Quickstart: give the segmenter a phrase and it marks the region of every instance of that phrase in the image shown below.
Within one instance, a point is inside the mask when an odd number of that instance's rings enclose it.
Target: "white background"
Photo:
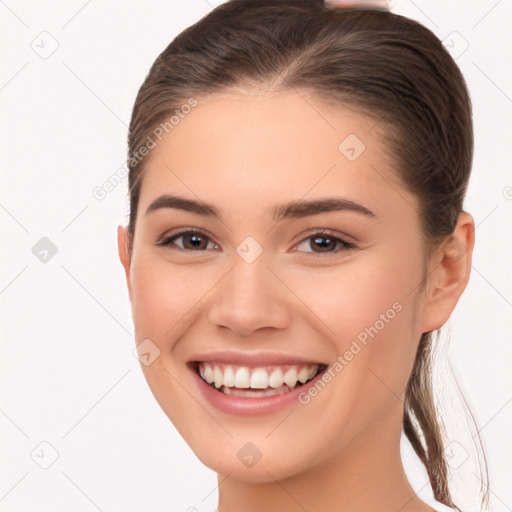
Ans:
[[[153,60],[179,32],[209,12],[215,3],[211,0],[129,2],[118,0],[22,2],[0,1],[0,29],[5,42],[0,77],[2,180],[0,203],[3,262],[0,267],[1,347],[0,430],[1,436],[0,511],[152,511],[214,510],[217,502],[216,475],[199,462],[152,398],[133,352],[133,328],[122,268],[117,258],[116,226],[127,221],[128,208],[126,178],[100,201],[93,196],[94,188],[102,185],[125,164],[127,126],[135,96]],[[465,207],[476,218],[476,243],[471,280],[450,321],[451,331],[450,358],[466,400],[474,414],[487,454],[491,478],[491,496],[496,512],[512,511],[511,450],[512,391],[510,369],[512,362],[512,174],[510,166],[512,99],[511,36],[512,4],[511,0],[458,1],[397,0],[392,11],[417,19],[450,44],[469,86],[473,101],[476,145],[473,173]],[[57,253],[44,263],[31,250],[45,236],[57,247]],[[427,479],[408,462],[408,470],[420,495],[428,498]],[[59,457],[46,470],[39,466],[51,464],[54,449]],[[59,46],[51,56],[45,55],[53,46]]]

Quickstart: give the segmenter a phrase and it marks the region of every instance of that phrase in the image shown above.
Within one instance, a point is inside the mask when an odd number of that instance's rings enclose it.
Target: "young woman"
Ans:
[[[430,357],[435,332],[448,320],[469,280],[475,224],[462,205],[472,165],[473,137],[470,99],[462,74],[437,37],[419,23],[387,11],[327,8],[318,0],[230,0],[178,36],[155,61],[138,94],[131,119],[129,137],[130,221],[118,230],[119,255],[125,269],[141,366],[155,399],[200,460],[219,475],[219,512],[259,511],[432,512],[432,507],[418,498],[407,479],[400,456],[400,437],[403,430],[428,472],[438,510],[459,510],[449,491],[446,455],[432,392]]]

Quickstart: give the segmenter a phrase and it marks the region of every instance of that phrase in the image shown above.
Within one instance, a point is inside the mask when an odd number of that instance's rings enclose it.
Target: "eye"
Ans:
[[[333,235],[325,231],[319,231],[302,240],[296,247],[301,249],[294,249],[294,251],[307,252],[319,254],[328,254],[337,253],[343,250],[349,250],[358,247],[353,243]],[[194,229],[190,229],[169,236],[156,243],[157,246],[171,247],[174,246],[182,250],[199,252],[205,250],[218,248],[218,245],[209,238],[206,234],[199,230]],[[308,247],[313,250],[307,250]]]
[[[356,244],[345,240],[339,237],[333,235],[325,231],[320,231],[309,236],[298,244],[296,247],[301,247],[318,248],[318,251],[314,250],[309,251],[304,249],[304,252],[310,252],[320,254],[328,254],[337,253],[343,250],[347,250],[356,248]]]
[[[209,237],[202,232],[197,230],[188,230],[186,231],[182,231],[164,239],[155,244],[159,246],[176,246],[182,250],[195,251],[202,251],[208,249],[213,249],[219,246],[209,239]],[[180,240],[180,244],[176,242]],[[209,246],[208,240],[211,245]]]

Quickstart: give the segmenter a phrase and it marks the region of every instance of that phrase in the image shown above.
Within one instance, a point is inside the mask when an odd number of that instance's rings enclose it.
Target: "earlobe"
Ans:
[[[131,300],[130,271],[130,257],[128,249],[128,238],[127,227],[119,225],[117,229],[117,233],[118,255],[122,265],[123,265],[126,280],[130,298],[130,302]]]
[[[421,319],[421,332],[430,332],[439,328],[447,322],[465,288],[469,280],[475,236],[474,218],[467,212],[462,211],[459,215],[454,232],[443,241],[435,252],[431,259]]]

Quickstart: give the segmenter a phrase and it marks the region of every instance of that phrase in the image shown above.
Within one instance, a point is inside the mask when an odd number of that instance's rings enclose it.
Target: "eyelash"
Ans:
[[[302,239],[297,245],[301,244],[306,241],[317,238],[324,238],[333,241],[342,246],[342,248],[337,250],[324,252],[306,251],[307,253],[314,254],[321,256],[325,256],[333,254],[336,254],[342,250],[349,250],[358,248],[355,243],[347,241],[337,236],[335,236],[325,230],[319,230]],[[203,231],[195,229],[189,229],[176,233],[169,237],[167,237],[156,243],[157,246],[176,248],[183,251],[192,252],[204,252],[206,249],[196,251],[179,247],[173,242],[187,234],[199,235],[213,242],[208,235],[206,235]]]

